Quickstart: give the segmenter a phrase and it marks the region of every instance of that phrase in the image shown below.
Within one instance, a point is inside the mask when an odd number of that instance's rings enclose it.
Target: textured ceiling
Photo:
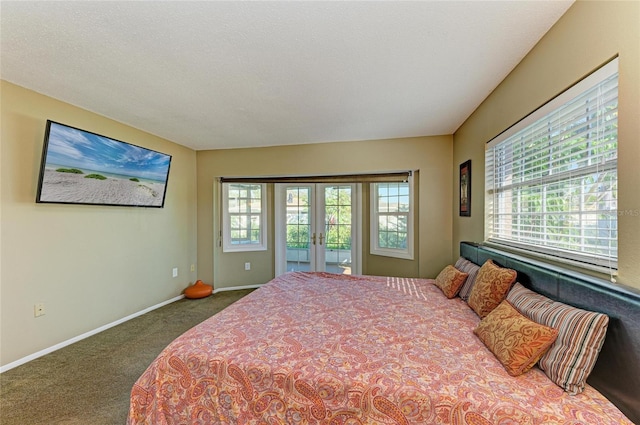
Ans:
[[[320,2],[0,2],[1,78],[198,150],[452,134],[571,5],[572,1]]]

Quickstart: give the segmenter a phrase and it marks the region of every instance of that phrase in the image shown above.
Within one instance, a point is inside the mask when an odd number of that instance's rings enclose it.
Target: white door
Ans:
[[[359,199],[358,184],[276,184],[276,275],[291,271],[324,271],[343,274],[356,274],[360,272],[358,265],[359,252],[358,209]]]

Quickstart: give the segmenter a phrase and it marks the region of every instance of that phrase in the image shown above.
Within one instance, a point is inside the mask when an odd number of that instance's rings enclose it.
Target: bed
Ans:
[[[336,425],[381,424],[630,424],[639,417],[638,397],[638,328],[640,320],[631,323],[635,328],[626,327],[626,318],[617,318],[616,312],[629,313],[631,321],[640,315],[640,298],[635,292],[624,293],[623,302],[604,303],[610,318],[608,338],[589,379],[595,381],[573,396],[554,383],[537,366],[518,376],[511,376],[474,332],[482,320],[461,297],[447,298],[433,280],[294,272],[278,277],[177,338],[155,360],[133,386],[127,424],[319,424]],[[513,266],[523,284],[558,300],[558,282],[573,279],[583,296],[587,293],[589,302],[602,302],[615,295],[598,287],[593,299],[589,282],[513,258],[474,244],[461,245],[462,256],[478,265],[491,258],[505,267]],[[615,353],[622,345],[631,352]]]

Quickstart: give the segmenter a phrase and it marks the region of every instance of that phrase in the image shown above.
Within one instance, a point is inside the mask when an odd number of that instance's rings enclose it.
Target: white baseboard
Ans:
[[[105,325],[93,330],[57,344],[51,347],[44,349],[32,354],[0,367],[0,373],[2,373],[40,357],[84,339],[115,326],[154,310],[184,298],[184,295],[178,296],[135,313],[118,320]]]
[[[258,288],[264,285],[265,284],[254,284],[252,285],[240,286],[230,287],[218,288],[214,289],[213,294],[226,291],[242,290],[247,289],[253,289]]]

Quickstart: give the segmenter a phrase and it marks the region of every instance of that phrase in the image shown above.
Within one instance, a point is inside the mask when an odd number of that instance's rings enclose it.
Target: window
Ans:
[[[408,259],[413,259],[413,222],[412,189],[410,182],[395,182],[391,183],[371,183],[371,219],[370,250],[371,254]]]
[[[617,269],[617,127],[618,81],[617,59],[604,66],[539,109],[488,144],[485,159],[486,180],[485,191],[486,225],[485,236],[488,241],[552,256],[561,261],[578,262],[587,267],[596,266]]]
[[[223,183],[223,252],[266,250],[266,184],[249,184]]]

